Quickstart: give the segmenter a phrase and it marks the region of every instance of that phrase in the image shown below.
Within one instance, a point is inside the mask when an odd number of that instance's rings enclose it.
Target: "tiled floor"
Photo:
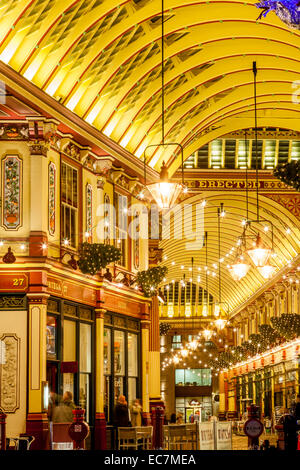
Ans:
[[[233,434],[232,447],[233,450],[248,450],[248,439],[246,436],[242,436]],[[272,445],[277,445],[277,435],[275,434],[264,434],[260,436],[259,441],[260,445],[265,440],[269,440],[271,446]]]

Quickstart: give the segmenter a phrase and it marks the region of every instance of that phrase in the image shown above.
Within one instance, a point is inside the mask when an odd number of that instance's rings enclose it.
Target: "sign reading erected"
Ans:
[[[257,419],[253,418],[251,418],[247,420],[244,426],[244,431],[247,436],[251,438],[256,438],[260,436],[263,432],[264,427],[262,423]]]
[[[216,427],[216,449],[219,450],[232,450],[232,423],[230,422],[217,422],[215,423]]]
[[[199,432],[200,450],[214,450],[214,423],[212,422],[205,422],[203,423],[199,423]]]

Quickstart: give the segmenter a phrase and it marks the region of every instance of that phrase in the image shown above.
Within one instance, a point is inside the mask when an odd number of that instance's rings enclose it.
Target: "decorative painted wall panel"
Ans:
[[[16,155],[7,155],[2,161],[2,195],[3,199],[2,210],[2,225],[9,230],[15,230],[20,227],[22,220],[22,160]]]
[[[55,212],[56,190],[56,167],[55,165],[52,161],[49,165],[48,170],[48,198],[49,202],[48,211],[48,226],[50,236],[55,234],[56,210]]]
[[[86,186],[86,232],[90,234],[89,238],[88,236],[88,241],[91,242],[92,240],[92,187],[89,183]]]
[[[0,366],[0,408],[6,413],[14,413],[20,406],[20,339],[14,333],[6,333],[1,336],[0,340],[2,356]]]

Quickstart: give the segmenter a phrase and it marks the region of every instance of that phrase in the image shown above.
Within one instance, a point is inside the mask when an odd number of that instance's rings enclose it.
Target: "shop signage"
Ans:
[[[189,403],[190,406],[195,406],[193,407],[197,406],[200,406],[200,402],[196,400],[191,400]]]
[[[48,292],[52,294],[61,296],[65,298],[80,302],[84,302],[87,304],[95,306],[96,300],[96,290],[82,285],[82,284],[69,281],[63,281],[59,279],[48,276],[47,281],[47,288]]]
[[[262,423],[258,420],[254,418],[250,418],[252,419],[247,420],[244,426],[244,431],[247,436],[251,438],[256,438],[260,436],[263,432],[264,427]]]
[[[214,450],[214,443],[215,439],[214,438],[214,423],[212,422],[206,422],[202,423],[199,423],[199,438],[200,450]]]
[[[221,421],[215,423],[216,439],[216,450],[232,450],[232,423],[230,422],[221,422]]]
[[[0,292],[23,292],[27,291],[28,285],[28,276],[25,274],[15,272],[17,273],[10,274],[4,273],[0,275]]]

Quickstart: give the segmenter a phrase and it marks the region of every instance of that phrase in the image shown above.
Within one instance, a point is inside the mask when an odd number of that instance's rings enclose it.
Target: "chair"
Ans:
[[[138,443],[137,428],[135,427],[119,427],[118,430],[118,448],[119,450],[124,449],[128,450],[129,449],[133,449],[138,450]]]
[[[189,450],[195,450],[197,449],[198,439],[198,430],[197,421],[196,423],[190,424],[186,424],[186,433],[187,443],[190,444],[191,449]]]
[[[35,441],[35,437],[33,436],[28,435],[24,434],[20,434],[19,441],[19,445],[18,450],[24,451],[25,450],[30,450],[30,448],[31,444]]]
[[[72,423],[54,423],[50,422],[50,427],[51,449],[54,450],[73,450],[73,442],[70,436],[69,435],[68,430],[71,424]]]
[[[168,450],[179,450],[183,450],[184,446],[186,446],[187,442],[186,425],[173,425],[169,426],[168,427],[168,433],[169,443]],[[179,449],[178,448],[179,445]]]
[[[150,450],[152,447],[153,427],[151,426],[140,426],[142,427],[137,427],[137,437],[139,444],[143,450]]]

